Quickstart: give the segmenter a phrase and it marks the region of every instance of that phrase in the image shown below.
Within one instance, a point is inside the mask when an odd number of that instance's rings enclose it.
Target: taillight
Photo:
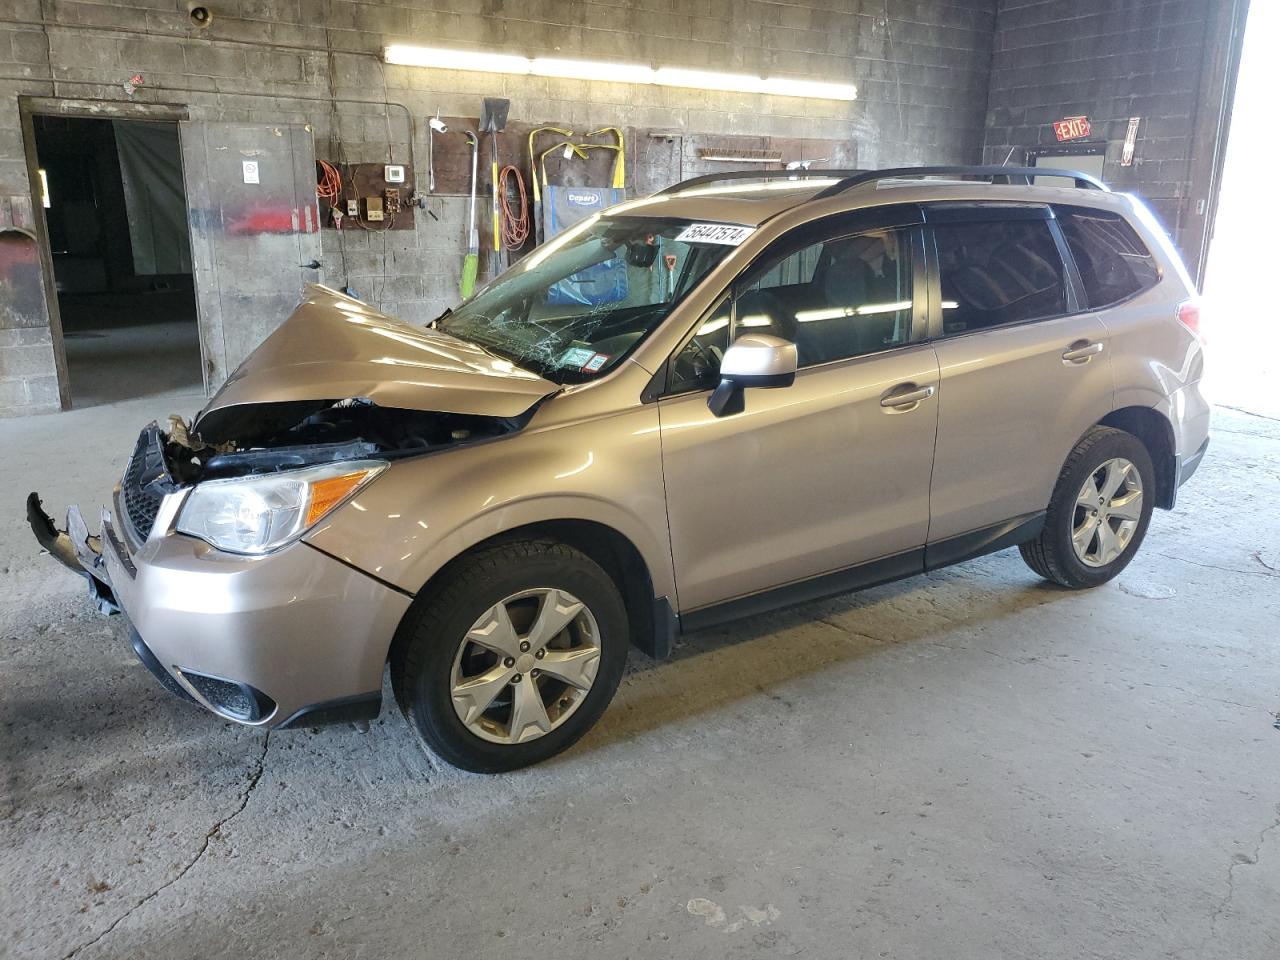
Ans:
[[[1203,341],[1204,337],[1200,327],[1200,302],[1196,300],[1188,300],[1179,304],[1177,311],[1177,319],[1194,334]]]

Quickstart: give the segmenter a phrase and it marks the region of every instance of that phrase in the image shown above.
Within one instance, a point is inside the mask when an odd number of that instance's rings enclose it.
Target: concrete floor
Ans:
[[[202,387],[201,358],[198,326],[193,319],[139,324],[90,327],[66,333],[64,341],[74,409],[81,409],[136,398],[154,397],[184,391],[199,391]]]
[[[11,957],[603,958],[817,957],[962,958],[1258,958],[1280,957],[1280,731],[1272,725],[1280,705],[1280,421],[1223,411],[1209,457],[1173,514],[1158,512],[1142,554],[1117,583],[1072,595],[1038,582],[1013,550],[913,580],[686,637],[672,661],[657,665],[637,656],[601,725],[568,754],[538,768],[497,778],[460,774],[423,752],[393,707],[363,735],[350,728],[265,734],[224,723],[168,697],[129,653],[120,621],[91,613],[79,580],[41,556],[20,520],[22,495],[37,487],[51,508],[101,502],[145,418],[195,408],[198,399],[169,397],[0,424],[0,484],[11,504],[0,519],[0,766],[0,955]]]

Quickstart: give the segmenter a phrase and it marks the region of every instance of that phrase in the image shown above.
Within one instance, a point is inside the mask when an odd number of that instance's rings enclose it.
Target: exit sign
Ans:
[[[1091,129],[1090,123],[1087,117],[1082,116],[1067,118],[1054,122],[1053,126],[1058,141],[1063,141],[1081,138],[1089,136]]]

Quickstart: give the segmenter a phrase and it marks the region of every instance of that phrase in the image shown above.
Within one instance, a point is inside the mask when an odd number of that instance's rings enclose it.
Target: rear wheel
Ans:
[[[402,709],[429,746],[450,763],[477,772],[502,772],[539,762],[570,746],[594,724],[615,693],[625,662],[629,639],[625,606],[611,578],[585,554],[563,544],[547,541],[523,541],[499,545],[466,558],[448,572],[421,607],[412,608],[401,627],[392,661],[393,686]]]
[[[1095,427],[1078,443],[1063,467],[1046,514],[1045,526],[1038,538],[1019,547],[1024,560],[1036,573],[1063,586],[1075,589],[1097,586],[1113,578],[1131,561],[1143,538],[1150,520],[1154,496],[1154,470],[1146,447],[1133,435],[1113,428]]]

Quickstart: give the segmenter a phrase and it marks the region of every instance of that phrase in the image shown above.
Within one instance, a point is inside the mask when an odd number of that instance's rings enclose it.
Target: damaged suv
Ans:
[[[1209,442],[1194,288],[1164,232],[1141,203],[1072,172],[1073,187],[1034,186],[1035,169],[918,168],[877,172],[704,177],[596,215],[528,255],[470,300],[423,328],[398,321],[325,287],[310,287],[300,308],[239,367],[195,419],[145,428],[95,536],[74,507],[60,532],[32,493],[27,512],[40,543],[87,578],[101,608],[127,614],[137,656],[170,691],[238,723],[284,728],[376,717],[388,661],[396,700],[427,743],[449,762],[478,772],[515,769],[560,752],[592,726],[616,692],[630,645],[661,658],[681,631],[915,574],[1016,544],[1035,573],[1069,588],[1093,587],[1115,577],[1139,548],[1155,506],[1169,508]]]

